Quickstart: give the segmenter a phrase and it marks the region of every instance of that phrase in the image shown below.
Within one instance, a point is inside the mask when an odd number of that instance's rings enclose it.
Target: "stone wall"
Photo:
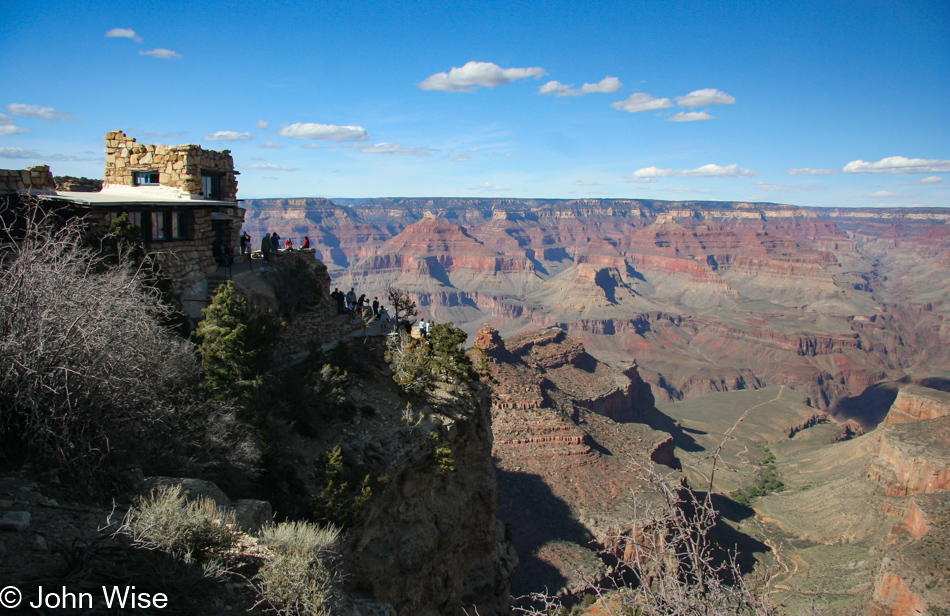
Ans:
[[[220,200],[237,201],[237,183],[233,160],[229,150],[220,151],[206,150],[195,144],[173,146],[140,144],[120,131],[110,131],[105,136],[106,146],[105,186],[134,186],[134,172],[160,172],[159,184],[163,187],[171,188],[193,197],[202,197],[202,175],[220,176]]]
[[[0,194],[13,194],[20,190],[39,190],[48,191],[56,188],[53,176],[48,165],[39,165],[20,170],[12,170],[0,169]]]
[[[213,252],[214,233],[212,223],[212,209],[189,207],[192,228],[187,239],[179,239],[156,241],[145,241],[144,246],[146,252],[158,261],[164,274],[171,280],[173,293],[183,301],[185,311],[195,317],[200,316],[200,307],[189,305],[196,302],[206,305],[208,292],[207,275],[214,273],[217,269],[219,264]],[[240,231],[243,221],[244,209],[236,207],[217,208],[233,219],[230,225],[230,240],[235,263],[242,263],[247,257],[238,253]],[[103,227],[107,227],[106,210],[96,209],[90,214]]]

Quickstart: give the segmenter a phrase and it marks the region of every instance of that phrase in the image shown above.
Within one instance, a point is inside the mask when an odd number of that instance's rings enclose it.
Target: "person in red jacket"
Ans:
[[[303,242],[301,246],[301,249],[308,249],[312,246],[310,246],[310,241],[308,236],[305,236]]]

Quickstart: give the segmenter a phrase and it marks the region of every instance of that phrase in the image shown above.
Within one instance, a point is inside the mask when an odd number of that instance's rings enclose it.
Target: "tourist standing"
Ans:
[[[275,230],[271,238],[272,250],[276,253],[280,248],[280,237]]]
[[[265,263],[269,262],[269,256],[272,250],[272,245],[271,240],[269,235],[265,231],[265,233],[261,242],[261,250]]]
[[[243,255],[247,253],[251,242],[251,237],[245,230],[240,237],[240,244],[241,254]]]

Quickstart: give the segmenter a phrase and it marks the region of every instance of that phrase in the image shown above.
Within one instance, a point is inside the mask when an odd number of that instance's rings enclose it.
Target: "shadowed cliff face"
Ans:
[[[805,394],[817,408],[825,408],[838,399],[856,395],[879,380],[950,364],[950,282],[943,273],[950,265],[950,243],[945,212],[926,210],[859,210],[809,209],[771,204],[621,200],[420,199],[328,200],[247,200],[247,225],[256,238],[265,230],[296,238],[308,233],[339,287],[355,286],[372,298],[390,284],[408,290],[427,318],[457,323],[472,336],[484,322],[493,325],[504,335],[556,326],[581,340],[592,354],[605,360],[637,360],[641,374],[659,398],[677,400],[714,392],[786,384]]]
[[[623,370],[608,366],[589,356],[580,341],[557,329],[529,332],[503,340],[495,329],[486,326],[477,334],[472,351],[489,374],[488,384],[492,391],[493,451],[499,486],[499,519],[509,526],[521,564],[511,584],[514,597],[536,591],[582,590],[607,576],[606,566],[595,550],[615,537],[634,531],[630,498],[642,483],[630,467],[633,462],[673,464],[671,437],[635,421],[654,405],[650,387],[640,379],[634,366]]]

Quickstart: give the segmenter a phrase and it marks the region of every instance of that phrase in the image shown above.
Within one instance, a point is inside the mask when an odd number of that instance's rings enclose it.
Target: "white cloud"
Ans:
[[[668,108],[674,106],[669,98],[664,98],[658,99],[647,93],[636,93],[622,101],[616,101],[610,105],[615,109],[634,113],[650,111]]]
[[[142,43],[142,37],[135,34],[135,30],[128,28],[114,28],[105,33],[107,38],[129,38],[138,43]]]
[[[455,153],[447,155],[449,159],[455,162],[466,162],[471,160],[473,158],[469,155],[464,153]]]
[[[615,77],[606,77],[598,83],[585,83],[580,89],[572,89],[572,86],[565,85],[557,81],[552,81],[548,82],[539,88],[539,94],[552,95],[560,97],[569,96],[580,96],[590,93],[612,93],[617,91],[622,87],[622,83]]]
[[[601,185],[597,182],[591,181],[584,181],[578,180],[574,182],[574,185],[579,186],[589,187],[593,186],[597,186]]]
[[[443,72],[432,75],[416,85],[423,90],[433,90],[451,92],[470,92],[479,87],[493,88],[529,77],[539,78],[547,74],[545,70],[539,67],[503,69],[494,63],[470,61],[460,68],[454,66],[448,73]]]
[[[479,151],[479,149],[478,147],[474,147],[472,149],[471,147],[468,151],[473,153]]]
[[[719,90],[711,88],[707,88],[694,91],[684,96],[676,97],[676,102],[680,107],[689,108],[693,108],[711,105],[731,105],[735,103],[734,97]]]
[[[505,156],[505,158],[510,158],[515,156],[515,154],[513,153],[506,153]]]
[[[862,195],[863,197],[872,198],[908,198],[916,196],[911,194],[906,194],[896,193],[889,191],[885,190],[881,190],[870,194]]]
[[[471,191],[488,192],[509,192],[511,189],[493,185],[489,182],[485,182],[485,184],[479,186],[467,188]]]
[[[138,42],[142,42],[143,38],[135,34],[134,30],[126,28],[112,28],[104,35],[111,38],[114,37],[128,38]]]
[[[36,105],[31,105],[15,103],[16,104],[10,104],[5,107],[11,115],[23,117],[28,117],[41,119],[45,121],[78,121],[81,119],[74,117],[69,111],[58,111],[51,107],[47,107]]]
[[[885,157],[878,162],[867,162],[860,160],[850,162],[842,169],[846,173],[869,173],[886,174],[905,173],[909,174],[920,173],[943,173],[950,172],[950,160],[929,160],[917,158],[911,159],[901,156]]]
[[[704,121],[713,119],[713,116],[704,111],[698,112],[679,112],[667,119],[667,121],[678,122],[683,122]]]
[[[240,141],[253,139],[253,136],[249,132],[241,133],[234,131],[217,131],[217,132],[204,136],[203,139],[210,141]]]
[[[278,143],[277,143],[269,141],[265,143],[259,146],[259,147],[267,149],[282,149],[283,146]]]
[[[622,84],[618,78],[607,76],[599,82],[592,84],[586,83],[581,87],[581,92],[585,94],[590,93],[613,93],[618,91],[622,86]]]
[[[386,142],[373,145],[360,145],[354,146],[362,153],[400,155],[409,155],[424,158],[431,156],[433,150],[429,148],[416,148],[403,146],[395,143],[387,143]]]
[[[296,167],[271,164],[263,163],[265,164],[252,164],[243,166],[243,169],[250,170],[259,170],[282,171],[294,172],[300,169]]]
[[[33,129],[26,127],[19,127],[15,125],[13,119],[4,114],[0,114],[0,136],[6,136],[30,132]]]
[[[280,130],[278,134],[283,137],[302,139],[339,141],[363,141],[369,139],[369,133],[361,126],[344,126],[310,123],[295,123]]]
[[[637,181],[649,181],[656,178],[675,177],[685,178],[692,177],[727,178],[758,177],[757,172],[739,167],[735,164],[721,166],[714,164],[709,164],[693,169],[661,169],[654,166],[639,169],[630,174],[622,176]]]
[[[798,168],[800,169],[789,169],[784,172],[793,175],[833,175],[838,173],[839,170],[827,169]]]
[[[268,128],[269,124],[269,122],[265,120],[260,120],[255,123],[255,128],[262,130]]]
[[[500,155],[498,154],[500,153],[496,152],[491,151],[493,152],[487,152],[486,151],[485,156],[494,157]]]
[[[552,80],[542,85],[538,91],[539,94],[560,96],[580,95],[580,92],[576,90],[571,90],[571,86],[563,84],[556,80]]]
[[[181,59],[183,56],[174,51],[162,48],[157,48],[152,50],[137,52],[141,55],[145,55],[161,59]]]
[[[16,147],[0,147],[0,158],[28,160],[59,161],[101,161],[101,158],[75,156],[58,154],[46,155]]]
[[[913,184],[917,184],[924,185],[942,183],[944,178],[937,176],[932,176],[918,180],[916,180],[909,183]]]

